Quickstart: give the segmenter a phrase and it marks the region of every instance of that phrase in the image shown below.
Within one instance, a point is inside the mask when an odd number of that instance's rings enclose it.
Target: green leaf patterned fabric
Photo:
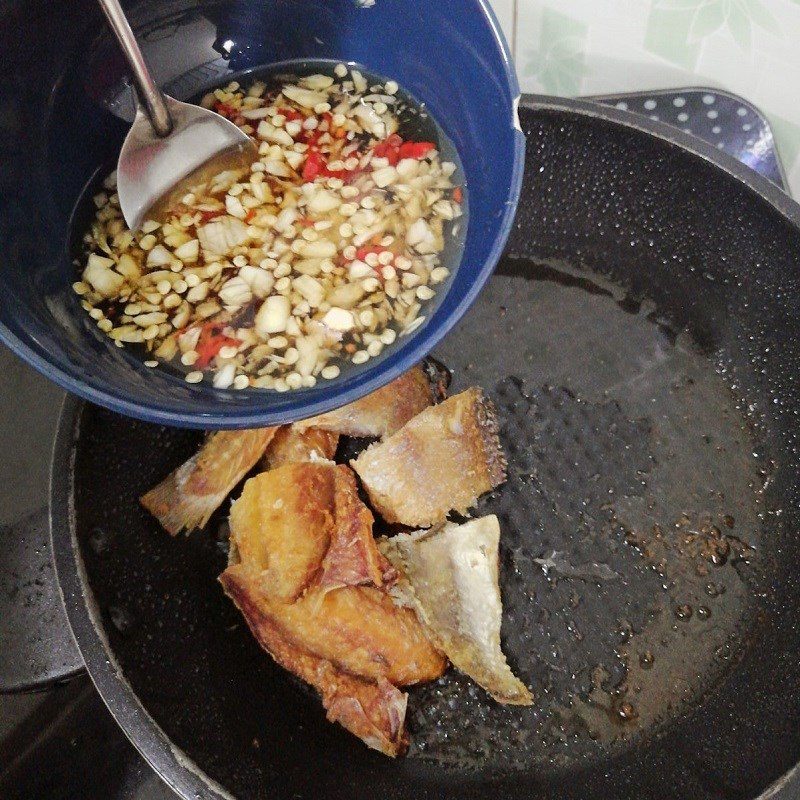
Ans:
[[[586,71],[584,60],[584,45],[588,27],[579,21],[550,8],[544,10],[540,39],[536,49],[529,50],[527,62],[524,69],[526,74],[537,78],[545,90],[554,94],[567,95],[580,93],[581,80]]]
[[[793,193],[800,198],[800,45],[800,0],[490,0],[496,7],[509,41],[513,41],[522,91],[569,95],[613,94],[685,86],[712,86],[741,95],[759,107],[774,124],[777,144]]]

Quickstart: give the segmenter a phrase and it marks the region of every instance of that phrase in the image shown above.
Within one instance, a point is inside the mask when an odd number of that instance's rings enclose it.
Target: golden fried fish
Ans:
[[[300,431],[315,428],[356,437],[386,437],[398,430],[409,420],[433,403],[433,395],[430,382],[422,367],[417,365],[388,384],[358,400],[335,410],[295,423],[295,428]]]
[[[258,571],[262,582],[271,599],[291,602],[301,595],[317,575],[330,544],[334,523],[334,479],[336,468],[330,464],[295,463],[259,474],[247,481],[240,497],[232,504],[229,522],[232,558]]]
[[[269,445],[262,461],[265,469],[272,469],[287,463],[311,461],[320,461],[333,459],[338,445],[339,435],[333,432],[314,428],[306,428],[299,430],[294,424],[280,427]]]
[[[373,515],[358,497],[355,475],[346,467],[334,471],[334,525],[329,546],[322,563],[317,585],[324,589],[373,583],[377,588],[394,577],[394,570],[377,549],[372,533]]]
[[[405,696],[395,688],[434,679],[443,673],[447,659],[434,647],[412,609],[398,607],[387,591],[394,572],[379,553],[371,533],[372,516],[358,497],[354,477],[347,466],[312,462],[288,464],[250,479],[231,510],[231,553],[229,566],[219,578],[226,592],[241,610],[254,634],[277,662],[318,688],[329,718],[339,722],[372,746],[392,756],[403,750],[406,740],[403,724]]]
[[[204,527],[213,513],[242,478],[261,458],[278,428],[271,427],[251,430],[221,431],[210,434],[199,451],[140,499],[143,506],[154,515],[170,534],[175,535],[182,531]]]
[[[392,757],[400,755],[405,751],[408,741],[404,725],[407,695],[386,680],[371,681],[348,673],[338,668],[332,663],[290,642],[269,612],[270,606],[259,601],[257,592],[253,590],[253,578],[228,568],[220,578],[225,591],[243,614],[251,631],[263,648],[269,652],[277,663],[311,685],[319,692],[329,720],[338,723],[361,739],[370,747]]]
[[[471,388],[421,412],[390,437],[367,448],[351,464],[361,479],[374,509],[387,521],[415,527],[426,527],[443,521],[452,509],[463,513],[484,493],[496,487],[505,480],[505,461],[499,442],[493,408],[480,389]]]
[[[533,699],[528,689],[512,672],[501,649],[500,636],[502,608],[498,579],[498,551],[500,531],[498,517],[491,515],[459,525],[450,523],[435,531],[428,530],[381,539],[378,547],[403,577],[394,592],[401,602],[414,608],[436,642],[456,668],[471,678],[502,704],[531,705]]]

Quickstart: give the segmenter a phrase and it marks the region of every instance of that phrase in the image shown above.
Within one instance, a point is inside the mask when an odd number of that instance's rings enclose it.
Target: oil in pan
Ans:
[[[452,673],[411,693],[412,757],[455,768],[530,769],[532,764],[566,766],[589,762],[651,734],[694,708],[726,671],[755,612],[760,501],[765,476],[747,423],[726,383],[686,334],[676,335],[649,304],[639,302],[596,275],[507,257],[472,312],[471,325],[452,334],[435,355],[453,371],[453,392],[474,384],[483,385],[497,404],[509,467],[508,483],[480,503],[479,513],[497,513],[501,520],[501,584],[504,604],[503,647],[515,672],[533,689],[537,699],[532,708],[501,707],[467,679]]]
[[[487,285],[469,315],[434,354],[452,373],[451,393],[480,384],[495,401],[509,465],[507,483],[481,501],[477,513],[497,513],[501,521],[501,586],[504,600],[503,647],[514,670],[532,688],[537,701],[529,708],[498,705],[473,683],[451,670],[436,683],[412,689],[407,717],[413,742],[406,768],[432,774],[445,770],[516,772],[583,765],[652,736],[697,706],[728,670],[757,611],[761,493],[766,470],[735,397],[709,360],[685,334],[677,335],[656,312],[590,272],[508,258]],[[353,744],[259,647],[215,581],[226,563],[225,503],[203,533],[184,538],[166,537],[136,499],[197,450],[201,434],[144,424],[88,405],[83,411],[75,461],[77,536],[90,587],[102,613],[109,642],[124,674],[160,727],[188,756],[246,796],[263,796],[270,782],[285,779],[293,759],[273,757],[271,747],[328,750]],[[224,730],[237,759],[228,758],[216,732]]]

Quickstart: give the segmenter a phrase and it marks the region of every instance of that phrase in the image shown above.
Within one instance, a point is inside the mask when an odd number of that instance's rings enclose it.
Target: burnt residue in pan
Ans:
[[[501,435],[509,462],[509,482],[479,505],[480,513],[497,513],[501,519],[501,576],[504,604],[503,645],[511,663],[538,698],[530,709],[500,707],[470,682],[451,673],[412,695],[413,756],[460,768],[491,765],[500,770],[528,769],[532,763],[565,765],[594,758],[655,732],[697,705],[734,661],[756,608],[761,492],[765,476],[748,426],[729,388],[694,343],[670,328],[650,304],[628,296],[600,278],[557,265],[507,259],[488,288],[471,327],[483,333],[467,347],[455,336],[436,353],[453,371],[453,392],[473,383],[489,388],[502,420]],[[507,344],[523,341],[522,351]]]

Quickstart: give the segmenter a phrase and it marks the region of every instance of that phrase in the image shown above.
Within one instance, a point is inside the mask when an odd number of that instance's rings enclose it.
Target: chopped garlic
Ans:
[[[325,314],[322,320],[323,324],[332,329],[338,331],[348,331],[354,327],[355,323],[353,315],[351,312],[341,308],[333,307]]]
[[[202,249],[212,255],[224,255],[232,249],[244,243],[248,237],[247,226],[240,220],[233,217],[222,217],[197,228],[197,233]]]
[[[83,281],[88,284],[103,297],[109,298],[114,296],[122,287],[125,281],[124,277],[111,268],[114,264],[113,260],[94,254],[90,254],[86,267],[83,272]]]
[[[255,318],[255,328],[261,335],[285,331],[290,311],[290,304],[288,298],[278,295],[273,295],[265,299]]]

